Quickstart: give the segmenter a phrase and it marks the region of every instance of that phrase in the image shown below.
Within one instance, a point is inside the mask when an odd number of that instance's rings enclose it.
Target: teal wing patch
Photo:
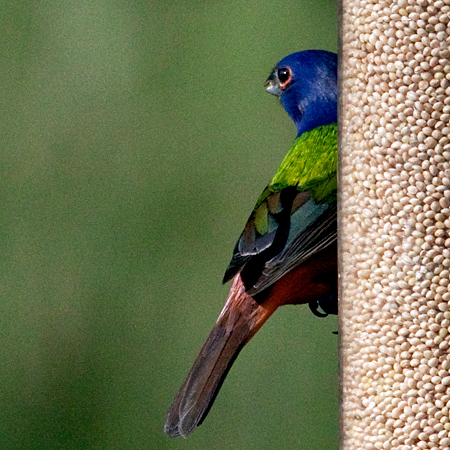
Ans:
[[[328,203],[315,203],[310,191],[298,191],[291,188],[286,188],[278,195],[281,205],[278,213],[273,214],[267,209],[271,217],[267,221],[270,227],[266,233],[262,234],[257,230],[256,221],[253,213],[236,245],[232,259],[225,274],[224,283],[240,272],[248,293],[253,296],[269,287],[285,274],[306,260],[313,254],[325,248],[337,239],[337,211],[336,202]]]
[[[249,295],[256,295],[272,285],[288,272],[302,263],[315,253],[327,247],[337,240],[337,204],[321,205],[314,204],[311,199],[303,208],[307,211],[299,211],[300,216],[296,217],[295,212],[291,218],[291,227],[285,247],[274,257],[266,261],[259,277],[253,286],[248,291]],[[309,214],[305,217],[303,213]]]

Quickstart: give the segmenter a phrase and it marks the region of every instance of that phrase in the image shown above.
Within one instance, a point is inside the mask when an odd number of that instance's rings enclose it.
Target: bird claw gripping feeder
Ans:
[[[342,24],[341,91],[340,227],[341,275],[340,324],[342,371],[342,450],[400,449],[450,449],[450,144],[450,1],[403,0],[391,1],[344,0]]]

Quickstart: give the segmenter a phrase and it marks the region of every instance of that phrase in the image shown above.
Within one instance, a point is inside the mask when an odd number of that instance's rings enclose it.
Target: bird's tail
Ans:
[[[192,433],[196,427],[202,423],[209,411],[229,370],[242,348],[259,329],[276,309],[278,305],[270,300],[259,304],[250,296],[246,294],[245,289],[239,274],[235,277],[226,303],[216,323],[183,383],[167,414],[164,428],[164,432],[170,437],[181,436],[186,437]]]

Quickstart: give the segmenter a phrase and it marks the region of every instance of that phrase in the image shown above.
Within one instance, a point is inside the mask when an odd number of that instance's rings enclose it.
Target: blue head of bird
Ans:
[[[319,126],[326,125],[337,122],[338,87],[337,80],[337,55],[330,52],[318,50],[309,50],[291,54],[280,61],[273,70],[265,85],[268,92],[279,97],[286,111],[297,126],[298,136]]]

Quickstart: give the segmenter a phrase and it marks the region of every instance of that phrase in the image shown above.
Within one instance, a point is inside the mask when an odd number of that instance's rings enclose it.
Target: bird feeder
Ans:
[[[340,190],[340,247],[341,295],[340,306],[342,381],[342,450],[403,449],[450,449],[450,157],[450,1],[405,0],[389,1],[343,0],[342,8]]]

